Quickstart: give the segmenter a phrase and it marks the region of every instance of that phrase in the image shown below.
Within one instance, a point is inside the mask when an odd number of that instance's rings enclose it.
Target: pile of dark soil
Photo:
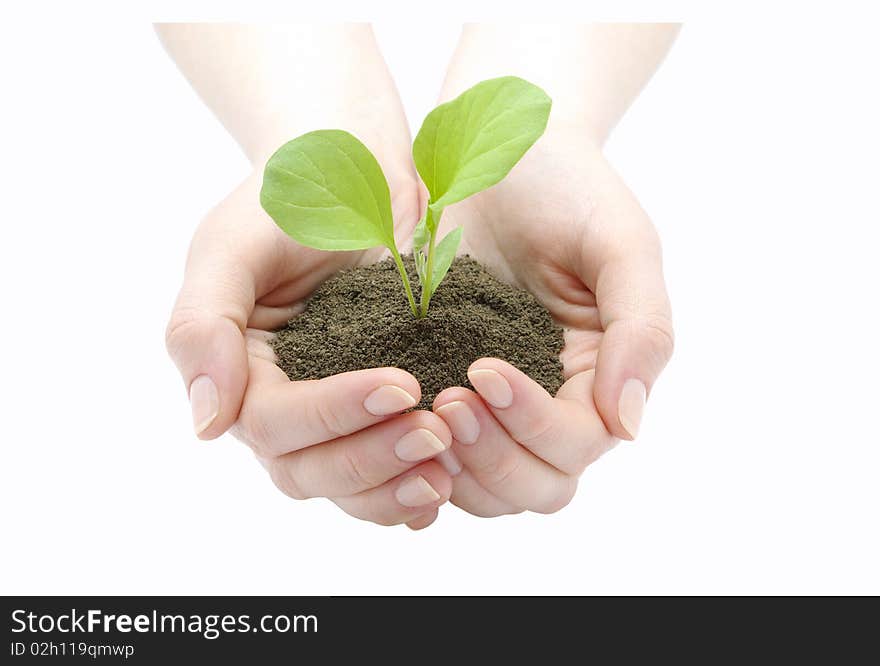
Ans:
[[[559,355],[563,345],[562,331],[552,320],[547,310],[528,292],[499,281],[473,259],[462,257],[455,259],[449,273],[433,297],[427,318],[415,319],[408,308],[399,275],[391,258],[371,266],[345,270],[322,285],[312,296],[305,311],[277,333],[272,342],[280,366],[292,380],[317,379],[347,371],[376,367],[393,366],[409,371],[419,380],[423,392],[419,408],[429,409],[435,396],[449,386],[471,387],[465,374],[472,361],[488,356],[501,358],[516,366],[554,395],[564,380]],[[418,287],[411,256],[404,258],[414,287]]]

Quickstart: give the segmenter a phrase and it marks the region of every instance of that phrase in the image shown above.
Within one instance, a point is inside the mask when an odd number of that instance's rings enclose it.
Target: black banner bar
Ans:
[[[613,654],[618,659],[634,660],[647,654],[669,657],[702,657],[703,664],[733,657],[749,660],[775,658],[788,662],[799,653],[840,663],[847,656],[876,656],[877,600],[830,599],[592,598],[316,597],[5,597],[1,601],[5,642],[0,650],[0,663],[119,663],[134,664],[205,663],[214,658],[226,663],[287,664],[310,658],[324,664],[355,660],[421,661],[420,655],[448,655],[469,664],[479,655],[497,660],[505,655],[546,663],[590,660],[591,655]]]

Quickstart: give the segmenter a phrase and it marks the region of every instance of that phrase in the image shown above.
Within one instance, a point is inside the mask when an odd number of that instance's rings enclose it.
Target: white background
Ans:
[[[880,593],[880,439],[878,435],[880,191],[879,41],[872,20],[795,14],[751,19],[692,17],[666,62],[614,134],[606,151],[650,212],[663,238],[678,335],[676,356],[655,388],[638,444],[622,445],[586,471],[574,503],[557,515],[478,519],[447,506],[434,526],[419,533],[356,522],[325,501],[293,502],[276,491],[246,448],[231,438],[204,444],[193,438],[184,388],[164,351],[163,330],[181,275],[188,240],[199,218],[247,173],[248,162],[176,71],[145,20],[4,21],[0,36],[5,101],[0,108],[2,343],[0,499],[0,592],[29,594],[696,593]],[[433,103],[457,31],[454,13],[429,33],[390,17],[376,29],[415,129]]]

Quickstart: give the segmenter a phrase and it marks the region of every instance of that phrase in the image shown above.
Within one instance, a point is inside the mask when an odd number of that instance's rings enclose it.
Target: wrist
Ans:
[[[519,76],[543,88],[554,101],[547,132],[568,133],[601,146],[662,59],[675,37],[679,26],[671,24],[611,24],[595,23],[586,25],[568,24],[495,25],[473,24],[465,26],[447,75],[441,101],[450,99],[481,80],[506,75]]]
[[[344,91],[314,101],[309,108],[292,106],[286,103],[280,103],[264,111],[264,121],[241,137],[236,137],[255,168],[262,169],[269,157],[285,143],[303,134],[320,129],[337,129],[349,132],[368,147],[383,167],[409,164],[411,160],[409,130],[395,90],[382,91],[375,87],[371,96],[367,98]]]
[[[408,146],[409,134],[397,92],[378,47],[371,27],[367,24],[328,24],[324,25],[197,25],[163,36],[169,51],[205,101],[217,115],[254,165],[261,166],[284,143],[308,131],[333,128],[345,129],[365,142],[379,138],[384,142]]]

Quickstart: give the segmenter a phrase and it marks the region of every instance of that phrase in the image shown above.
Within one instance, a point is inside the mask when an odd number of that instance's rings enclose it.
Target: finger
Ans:
[[[198,232],[193,242],[187,264],[184,281],[166,330],[166,345],[169,353],[181,373],[190,398],[194,430],[200,439],[213,439],[225,432],[237,419],[247,381],[248,371],[247,355],[243,333],[254,299],[254,279],[247,266],[234,254],[202,232]]]
[[[418,463],[432,458],[451,447],[452,436],[445,422],[435,414],[425,411],[415,411],[320,445],[309,447],[269,460],[269,472],[274,482],[283,492],[296,499],[306,499],[314,497],[333,497],[354,495],[378,486],[412,468]]]
[[[248,328],[245,333],[246,347],[249,357],[258,358],[268,361],[274,364],[277,362],[277,358],[270,344],[273,333],[259,329]]]
[[[594,390],[595,402],[609,431],[619,438],[634,439],[638,433],[648,393],[672,355],[674,345],[670,306],[663,278],[661,252],[655,233],[651,229],[631,238],[626,251],[602,264],[597,275],[596,296],[604,332],[598,352]]]
[[[484,488],[500,499],[517,507],[544,513],[554,512],[567,504],[573,495],[577,481],[548,464],[514,441],[485,405],[479,395],[460,386],[440,392],[434,403],[434,412],[445,420],[453,434],[453,449],[463,465]]]
[[[407,527],[415,531],[423,529],[434,523],[439,514],[439,509],[433,509],[428,512],[406,523]]]
[[[429,461],[419,465],[403,475],[385,483],[381,486],[353,496],[333,498],[334,503],[354,517],[388,526],[407,523],[432,510],[436,509],[448,500],[452,489],[452,479],[440,464],[434,461]]]
[[[207,216],[195,233],[187,259],[184,280],[166,331],[166,345],[182,376],[190,398],[194,428],[201,439],[212,439],[226,431],[237,419],[248,377],[248,365],[243,334],[258,294],[264,293],[279,271],[278,239],[282,236],[272,225],[257,225],[253,228],[242,227],[241,220],[252,213],[258,180],[249,178]]]
[[[450,502],[465,511],[479,517],[495,517],[512,514],[520,513],[525,509],[513,505],[498,498],[485,489],[471,474],[468,470],[463,469],[461,473],[453,479],[453,490]]]
[[[595,409],[584,384],[591,384],[592,372],[582,373],[569,380],[568,385],[563,387],[556,398],[518,369],[501,359],[486,358],[473,362],[468,371],[468,378],[497,420],[514,440],[548,463],[567,474],[579,476],[587,466],[611,447],[613,440]],[[584,396],[585,400],[571,399],[569,395]]]
[[[249,328],[271,331],[282,327],[291,319],[302,312],[305,308],[305,303],[300,302],[293,305],[285,306],[268,306],[259,304],[255,305],[247,324]]]
[[[440,462],[449,474],[454,477],[461,473],[462,469],[462,465],[461,462],[452,450],[449,449],[438,454],[436,458],[438,462]]]
[[[258,356],[250,356],[250,381],[235,430],[238,437],[246,442],[262,457],[273,457],[339,438],[384,421],[387,417],[410,409],[418,403],[421,393],[417,380],[407,372],[396,368],[377,368],[345,373],[317,380],[291,382],[276,364]]]

